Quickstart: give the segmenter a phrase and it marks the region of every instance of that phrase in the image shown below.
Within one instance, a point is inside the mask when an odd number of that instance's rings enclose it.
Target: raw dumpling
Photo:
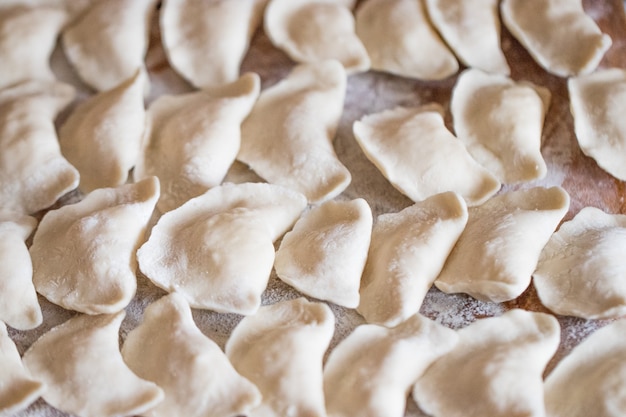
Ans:
[[[442,114],[444,110],[436,104],[417,108],[406,108],[400,107],[367,116],[354,123],[353,128],[355,137],[362,150],[394,187],[416,202],[442,192],[453,191],[461,195],[469,205],[481,204],[500,189],[500,183],[471,157],[458,139],[446,128]]]
[[[252,109],[260,91],[260,81],[258,75],[250,73],[241,77],[238,81],[222,87],[175,96],[167,95],[160,97],[152,103],[148,111],[148,121],[144,139],[142,155],[138,161],[134,173],[135,178],[144,178],[153,175],[159,177],[161,184],[161,197],[157,206],[162,213],[168,211],[220,184],[234,161],[240,148],[241,138],[240,125]]]
[[[588,75],[568,79],[568,85],[571,107],[577,140],[583,153],[595,159],[599,166],[618,179],[626,182],[626,123],[623,116],[626,110],[626,70],[614,68],[598,71]]]
[[[392,329],[374,325],[360,325],[331,352],[324,369],[324,386],[326,406],[329,417],[404,417],[407,395],[414,383],[433,362],[453,349],[459,339],[457,333],[418,314]]]
[[[604,54],[612,44],[611,38],[607,35],[603,34],[591,17],[585,14],[581,0],[503,0],[500,6],[503,21],[511,33],[528,51],[538,64],[548,71],[556,75],[565,77],[590,73],[595,70]]]
[[[202,88],[233,82],[239,77],[240,65],[249,46],[250,41],[257,28],[261,23],[263,10],[268,0],[245,0],[241,1],[219,0],[200,1],[196,0],[165,0],[161,6],[160,17],[161,37],[168,60],[173,68],[194,86]]]
[[[362,41],[371,60],[372,69],[386,72],[405,77],[429,80],[438,80],[446,78],[456,73],[459,67],[458,63],[454,55],[445,44],[431,24],[422,0],[367,0],[360,5],[356,12],[356,33]]]
[[[263,403],[247,415],[250,417],[279,417],[290,416],[325,417],[322,364],[324,354],[327,349],[334,331],[335,320],[331,310],[325,303],[310,302],[303,298],[284,301],[272,305],[261,307],[255,315],[244,318],[233,331],[226,345],[226,354],[237,371],[257,385],[263,396]]]
[[[33,272],[31,259],[25,242],[37,225],[36,219],[0,208],[0,295],[0,320],[12,327],[21,330],[33,329],[42,323],[42,314],[32,280]]]
[[[424,412],[433,417],[509,417],[514,416],[545,417],[542,373],[546,365],[557,349],[560,337],[560,328],[557,320],[551,315],[514,309],[499,317],[482,319],[458,331],[459,341],[453,350],[439,359],[426,370],[413,389],[413,397]]]
[[[126,182],[131,168],[135,165],[138,157],[145,125],[145,114],[143,98],[144,84],[143,77],[138,70],[134,76],[112,89],[95,95],[79,105],[71,114],[59,131],[59,141],[62,153],[80,172],[80,189],[86,193],[98,188],[116,187]]]
[[[469,67],[477,68],[490,73],[509,74],[510,70],[500,46],[500,23],[498,9],[498,0],[482,0],[474,1],[452,0],[426,0],[426,7],[433,24],[462,62]]]
[[[551,417],[617,417],[626,415],[626,393],[623,388],[626,384],[626,340],[624,336],[626,332],[626,319],[621,319],[595,332],[570,352],[556,367],[548,376],[545,381],[545,399],[547,415]]]
[[[536,86],[526,82],[516,82],[503,75],[488,74],[476,69],[470,69],[462,73],[454,87],[451,102],[451,110],[457,136],[465,145],[470,154],[502,182],[508,184],[531,181],[545,177],[548,168],[540,152],[543,122],[550,102],[551,93],[545,88]]]
[[[188,417],[217,417],[247,415],[251,408],[259,405],[261,401],[260,393],[255,386],[236,372],[226,356],[212,340],[203,335],[194,323],[190,307],[181,295],[173,293],[151,304],[145,311],[142,324],[128,333],[122,351],[122,355],[126,364],[140,377],[155,383],[165,392],[164,400],[146,415],[153,417],[183,416]]]
[[[13,416],[25,409],[31,404],[36,401],[45,389],[45,385],[37,379],[34,379],[24,367],[18,351],[15,345],[8,335],[7,329],[4,323],[0,320],[0,368],[3,372],[0,372],[0,416]]]
[[[134,184],[129,184],[118,187],[95,190],[78,203],[64,206],[45,215],[36,231],[30,251],[33,263],[33,281],[38,292],[52,302],[65,308],[89,314],[115,313],[126,307],[135,294],[137,284],[136,279],[137,262],[135,252],[144,239],[144,233],[153,211],[159,194],[158,180],[153,177]]]
[[[59,197],[72,190],[79,184],[79,173],[61,154],[54,123],[55,117],[74,99],[74,88],[66,84],[50,82],[31,81],[0,91],[0,199],[4,208],[26,213],[34,213],[48,207],[57,201]]]
[[[151,19],[156,7],[157,0],[107,0],[94,2],[81,16],[63,31],[62,42],[66,56],[83,81],[96,90],[103,91],[112,89],[133,76],[138,69],[145,73],[144,59],[148,46]],[[144,76],[143,81],[148,82],[148,77]]]
[[[267,286],[275,255],[273,243],[293,226],[307,204],[304,196],[286,188],[264,183],[246,183],[237,185],[227,184],[210,189],[206,193],[163,215],[152,231],[149,239],[137,252],[140,270],[156,285],[169,292],[178,292],[195,308],[243,314],[254,314],[261,304],[261,295]]]
[[[369,323],[382,324],[389,327],[395,326],[417,313],[427,292],[439,274],[445,261],[464,228],[468,217],[467,207],[461,197],[451,192],[447,192],[429,198],[413,205],[399,212],[380,215],[374,226],[370,248],[361,283],[360,296],[360,303],[357,309]]]
[[[329,201],[313,208],[296,223],[293,229],[285,235],[277,252],[274,266],[278,277],[303,293],[317,299],[329,301],[348,308],[356,308],[359,303],[359,287],[368,252],[372,229],[372,212],[367,202],[361,198],[350,201]]]
[[[44,333],[25,353],[23,359],[24,364],[31,374],[43,381],[48,386],[42,396],[47,403],[62,411],[84,417],[106,417],[125,416],[142,414],[151,409],[163,399],[163,391],[154,384],[139,378],[125,365],[119,350],[119,327],[125,315],[123,311],[113,315],[78,315]]]
[[[242,126],[241,148],[237,158],[251,167],[257,174],[268,182],[286,186],[304,194],[311,203],[318,203],[335,197],[349,185],[351,178],[349,171],[338,159],[332,144],[343,109],[346,86],[346,73],[338,61],[326,61],[321,63],[296,66],[287,78],[262,92],[256,105]]]
[[[436,287],[446,293],[464,292],[482,301],[502,302],[515,299],[524,292],[529,285],[542,250],[569,209],[569,195],[560,186],[547,189],[538,187],[498,195],[480,206],[470,208],[468,223],[447,260],[441,273],[435,282]]]
[[[51,81],[55,78],[50,67],[49,60],[56,43],[57,37],[62,28],[66,24],[68,17],[67,13],[60,8],[48,7],[26,7],[18,5],[1,10],[0,15],[0,90],[12,85],[29,80],[42,80]]]
[[[355,32],[355,23],[353,14],[344,1],[332,0],[270,0],[265,12],[264,23],[265,31],[273,45],[281,49],[295,61],[302,63],[316,63],[331,59],[339,61],[344,67],[348,74],[365,71],[369,69],[370,64],[367,52]]]
[[[533,279],[539,297],[544,305],[557,314],[575,316],[589,319],[616,318],[626,314],[626,265],[623,261],[623,249],[626,244],[626,215],[608,214],[594,207],[583,208],[571,221],[563,223],[558,231],[551,238],[541,254]]]

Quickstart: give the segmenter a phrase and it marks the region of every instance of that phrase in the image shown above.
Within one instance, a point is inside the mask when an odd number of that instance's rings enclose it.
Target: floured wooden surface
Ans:
[[[626,213],[626,185],[606,173],[580,151],[574,133],[572,117],[570,113],[566,79],[550,75],[540,68],[503,27],[503,47],[514,80],[527,80],[551,90],[552,100],[544,125],[542,153],[548,167],[548,174],[544,179],[523,185],[524,189],[531,186],[562,186],[571,196],[570,210],[564,219],[569,220],[583,207],[591,205],[610,213]],[[340,160],[352,174],[352,182],[338,199],[344,200],[363,198],[370,204],[375,218],[382,213],[398,212],[413,202],[393,188],[361,151],[352,134],[352,123],[366,115],[399,106],[417,106],[436,101],[445,107],[447,125],[451,128],[450,97],[457,75],[438,82],[423,82],[375,72],[350,75],[344,109],[334,146]],[[479,302],[466,295],[447,295],[431,288],[420,312],[446,326],[456,329],[464,327],[477,319],[497,315],[514,308],[545,312],[532,286],[516,300],[500,304]],[[585,8],[604,32],[612,37],[613,43],[600,66],[626,68],[626,20],[621,0],[584,0]],[[242,72],[253,71],[260,75],[264,89],[285,77],[295,64],[284,53],[273,47],[266,35],[259,31],[253,39],[250,50],[243,62]],[[192,91],[191,87],[169,67],[162,49],[155,16],[152,28],[151,41],[146,62],[152,84],[146,106],[163,93],[176,93]],[[548,365],[547,372],[579,342],[609,321],[590,321],[568,317],[557,317],[561,326],[561,342],[555,356]],[[57,307],[40,297],[45,322],[35,330],[19,332],[9,328],[9,332],[21,355],[42,334],[76,314]],[[194,310],[194,318],[200,329],[223,349],[232,330],[242,317],[237,315]],[[121,327],[121,343],[127,334],[140,323],[145,307],[165,294],[140,275],[137,294],[126,310],[127,315]],[[336,330],[331,343],[331,349],[364,320],[353,310],[330,305],[336,317]],[[53,70],[59,79],[77,85],[79,101],[92,93],[79,82],[58,47],[53,56]],[[271,304],[281,300],[297,298],[301,295],[282,282],[272,273],[269,285],[263,296],[263,304]],[[17,416],[24,417],[67,417],[40,400]],[[244,167],[236,164],[227,178],[237,180],[256,177]],[[425,416],[410,399],[405,417],[420,417]],[[74,194],[64,198],[65,203],[76,201],[79,197]],[[68,111],[58,119],[59,125],[67,116]],[[519,187],[505,187],[502,191]]]

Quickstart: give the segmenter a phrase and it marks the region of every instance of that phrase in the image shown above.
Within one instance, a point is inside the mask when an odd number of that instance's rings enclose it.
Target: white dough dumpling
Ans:
[[[576,136],[580,147],[584,154],[591,157],[607,172],[622,181],[626,181],[626,121],[623,116],[626,110],[626,70],[613,68],[595,72],[591,74],[568,79],[568,88]]]
[[[524,292],[529,285],[542,250],[569,209],[570,198],[566,191],[559,187],[545,188],[537,187],[531,189],[515,191],[498,195],[480,206],[470,208],[468,223],[447,260],[443,269],[435,282],[436,287],[446,293],[464,292],[482,301],[502,302],[515,299]]]
[[[122,349],[122,355],[126,364],[141,378],[154,382],[165,392],[164,400],[145,415],[151,417],[185,416],[190,417],[219,417],[241,415],[247,415],[250,409],[260,404],[261,395],[255,386],[237,373],[217,344],[203,334],[194,323],[190,307],[181,295],[173,293],[149,305],[145,311],[142,323],[128,334]]]
[[[503,0],[500,6],[503,21],[511,33],[527,50],[537,63],[549,72],[562,77],[574,76],[593,72],[612,43],[611,38],[602,32],[592,18],[585,13],[581,0]]]
[[[423,373],[433,362],[453,349],[458,341],[458,333],[417,314],[391,329],[375,325],[360,325],[332,351],[324,367],[324,386],[327,411],[329,417],[399,417],[404,416],[407,395],[413,385]]]
[[[426,370],[413,388],[413,397],[421,409],[428,415],[435,417],[509,417],[514,416],[545,417],[543,381],[542,375],[547,364],[559,345],[560,329],[558,321],[551,315],[514,309],[498,317],[481,319],[458,331],[459,341],[453,350],[440,358]]]
[[[458,61],[432,25],[422,0],[367,0],[360,5],[356,12],[356,33],[362,41],[371,60],[372,69],[410,78],[429,80],[440,80],[455,74],[459,68]]]
[[[74,88],[66,84],[54,82],[30,81],[0,91],[0,168],[0,199],[4,208],[31,214],[51,206],[63,195],[76,188],[79,182],[79,173],[61,154],[53,119],[74,99]]]
[[[193,85],[202,88],[233,82],[239,77],[241,63],[248,49],[251,39],[262,20],[263,11],[267,0],[245,0],[241,1],[215,0],[202,1],[194,0],[167,0],[162,3],[160,11],[160,24],[162,41],[168,60],[174,69]]]
[[[310,203],[319,203],[333,198],[345,190],[351,180],[350,172],[338,159],[333,146],[333,141],[343,110],[347,79],[345,71],[338,61],[325,61],[320,63],[299,65],[284,79],[277,84],[263,91],[249,116],[242,125],[241,147],[237,159],[246,164],[266,181],[293,189],[305,195]]]
[[[122,311],[114,315],[78,315],[44,333],[24,354],[23,363],[32,375],[42,380],[48,387],[41,396],[47,403],[61,411],[84,417],[110,417],[136,415],[142,415],[163,400],[163,391],[153,383],[139,378],[126,365],[119,350],[119,327],[126,314]]]
[[[265,12],[264,23],[265,31],[273,44],[281,49],[295,61],[301,63],[316,63],[331,59],[339,61],[344,67],[348,74],[369,70],[370,62],[367,52],[355,32],[355,23],[353,14],[345,1],[331,0],[270,0]]]
[[[261,307],[255,315],[244,318],[232,332],[225,349],[227,356],[237,371],[257,385],[263,397],[262,404],[247,415],[251,417],[277,417],[292,416],[326,417],[323,388],[322,360],[334,332],[335,320],[332,312],[326,304],[317,302],[310,302],[303,298],[299,298]]]
[[[30,255],[25,242],[38,224],[35,218],[6,210],[0,208],[0,295],[0,320],[12,327],[21,330],[33,329],[42,323],[42,314],[33,283],[33,269]]]
[[[114,188],[98,189],[87,195],[82,201],[48,212],[42,220],[35,234],[30,251],[33,263],[33,278],[36,290],[50,301],[67,309],[90,314],[115,313],[125,308],[134,296],[137,287],[136,276],[137,263],[135,252],[144,239],[144,234],[159,195],[159,181],[153,177],[134,184],[129,184]]]
[[[500,189],[500,182],[472,158],[462,144],[445,126],[441,106],[433,104],[416,108],[407,108],[401,107],[366,116],[354,123],[353,130],[356,140],[367,157],[398,190],[416,202],[442,192],[452,191],[461,195],[470,206],[483,203]]]
[[[145,113],[143,97],[144,87],[143,75],[138,70],[135,75],[111,90],[104,91],[91,97],[77,107],[62,126],[59,132],[59,141],[63,155],[77,168],[80,174],[79,188],[86,193],[98,188],[114,187],[124,184],[127,180],[130,170],[135,164],[138,157],[145,125]]]
[[[417,313],[421,306],[426,294],[439,274],[445,261],[466,225],[468,214],[465,202],[456,193],[449,192],[439,194],[417,203],[397,213],[388,213],[379,216],[374,226],[369,252],[361,282],[359,312],[370,323],[382,324],[389,327],[395,326]]]
[[[451,110],[454,121],[454,128],[458,138],[462,141],[473,158],[486,168],[504,184],[527,182],[545,177],[548,169],[541,153],[541,143],[544,120],[549,106],[551,95],[548,89],[525,82],[516,82],[503,75],[491,74],[475,69],[470,69],[461,74],[453,90],[451,102]]]
[[[372,230],[372,212],[367,202],[363,198],[349,201],[328,201],[311,209],[295,225],[293,229],[285,235],[277,252],[274,267],[279,278],[305,294],[318,299],[329,301],[348,308],[356,308],[359,303],[359,287],[368,252]]]
[[[148,240],[137,252],[140,270],[156,285],[169,292],[178,292],[195,308],[243,314],[254,314],[261,304],[261,296],[267,285],[275,257],[274,242],[291,228],[307,205],[304,195],[279,186],[263,183],[245,183],[241,184],[225,184],[214,188],[162,216],[154,227]]]
[[[557,314],[580,317],[588,319],[617,318],[626,314],[626,266],[623,261],[623,249],[626,244],[626,215],[606,213],[596,207],[585,207],[573,219],[562,224],[558,231],[553,235],[541,253],[537,267],[533,275],[533,281],[540,299],[545,306]]]

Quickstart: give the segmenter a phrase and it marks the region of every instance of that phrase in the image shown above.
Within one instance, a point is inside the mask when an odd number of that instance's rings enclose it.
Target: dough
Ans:
[[[539,297],[544,305],[557,314],[580,317],[588,319],[615,318],[626,314],[626,266],[623,262],[623,247],[626,243],[626,215],[608,214],[597,208],[586,206],[571,221],[565,222],[551,238],[543,250],[533,277],[534,283]]]
[[[456,73],[459,67],[458,63],[454,55],[443,41],[431,23],[422,0],[367,0],[360,5],[356,12],[356,33],[362,41],[371,60],[372,69],[410,78],[429,80],[439,80],[444,79]]]
[[[32,262],[25,242],[31,234],[37,225],[37,219],[0,208],[0,295],[0,320],[12,327],[19,330],[27,330],[35,328],[42,323],[42,314],[32,280]]]
[[[319,203],[333,198],[338,195],[349,185],[351,178],[349,171],[338,159],[332,144],[343,109],[346,84],[346,73],[338,61],[325,61],[317,64],[303,64],[294,68],[288,76],[277,84],[264,90],[251,113],[242,125],[241,147],[237,158],[248,165],[261,177],[271,183],[282,185],[302,193],[307,197],[310,203]]]
[[[306,206],[305,196],[285,188],[264,183],[245,183],[240,185],[226,184],[211,189],[201,196],[192,199],[180,207],[163,215],[154,227],[148,240],[137,252],[140,270],[156,285],[169,292],[179,292],[192,307],[241,314],[255,314],[261,303],[261,296],[267,285],[275,256],[273,243],[292,227]]]
[[[236,372],[226,356],[212,340],[203,335],[194,322],[190,307],[182,296],[175,292],[149,305],[144,313],[143,322],[128,334],[122,349],[122,355],[126,364],[140,377],[155,383],[165,392],[164,400],[145,415],[152,417],[184,416],[189,417],[217,417],[245,415],[261,402],[261,395],[255,386]]]
[[[260,83],[258,75],[249,72],[233,83],[217,88],[179,95],[164,95],[155,100],[148,109],[148,119],[142,152],[134,172],[135,178],[145,178],[153,175],[159,177],[161,184],[161,197],[157,206],[161,212],[172,210],[189,200],[220,184],[235,159],[240,147],[241,137],[240,125],[249,113],[259,95]]]
[[[457,333],[434,322],[417,313],[393,329],[372,325],[360,325],[331,352],[324,368],[324,387],[328,417],[404,417],[407,395],[411,387],[423,373],[433,362],[453,349],[459,339]]]
[[[325,300],[349,308],[356,308],[359,303],[359,287],[368,252],[372,230],[372,212],[367,202],[360,198],[349,201],[329,201],[313,208],[296,223],[293,229],[285,235],[276,254],[274,265],[278,277],[304,294],[321,300]]]
[[[582,5],[582,0],[503,0],[500,6],[503,22],[512,34],[527,50],[537,63],[550,73],[564,77],[579,75],[593,72],[612,43],[611,38],[607,35],[603,34],[590,16],[586,15]]]
[[[67,309],[90,314],[108,314],[117,312],[125,308],[135,295],[137,262],[135,252],[144,239],[144,233],[158,198],[158,180],[153,177],[134,184],[123,185],[117,188],[108,188],[95,190],[78,203],[64,206],[45,215],[36,231],[30,251],[33,263],[33,281],[38,292],[50,301]]]
[[[66,84],[54,82],[31,81],[0,91],[0,168],[0,198],[3,208],[30,214],[44,209],[56,202],[58,198],[77,187],[79,180],[79,172],[61,155],[53,119],[74,99],[74,88]]]
[[[357,309],[369,323],[382,324],[389,327],[395,326],[417,313],[420,308],[426,294],[439,274],[445,261],[466,225],[468,214],[464,201],[456,193],[448,192],[436,195],[396,213],[388,213],[379,216],[374,226],[367,262],[362,276],[360,292],[360,303]]]
[[[330,309],[325,303],[309,302],[304,297],[261,307],[255,315],[244,318],[232,332],[225,349],[227,355],[236,370],[257,385],[263,396],[263,401],[261,406],[251,411],[247,417],[276,417],[293,416],[326,417],[323,391],[322,360],[334,331],[334,317]]]
[[[354,123],[353,130],[356,140],[367,157],[396,188],[415,202],[421,201],[433,195],[448,191],[453,191],[461,195],[469,205],[478,205],[485,201],[500,189],[500,182],[476,162],[471,157],[462,144],[445,126],[441,106],[433,104],[416,108],[407,108],[401,107],[366,116]]]
[[[348,74],[367,71],[370,65],[368,54],[355,32],[355,23],[353,14],[345,1],[333,0],[270,0],[265,12],[264,23],[265,32],[274,46],[282,50],[293,60],[300,63],[317,63],[331,59],[339,61],[344,67]]]
[[[626,181],[626,121],[623,117],[626,97],[626,70],[613,68],[595,72],[589,75],[568,79],[568,87],[572,112],[577,140],[584,154],[593,158],[601,168],[622,181]]]
[[[245,0],[241,1],[217,0],[200,1],[196,0],[166,0],[161,4],[160,17],[161,37],[168,61],[175,70],[195,87],[202,88],[233,82],[239,77],[240,65],[248,49],[251,39],[262,20],[263,11],[267,0]]]
[[[543,382],[542,374],[547,363],[559,346],[560,328],[557,320],[551,315],[514,309],[498,317],[482,319],[458,331],[459,341],[453,350],[432,364],[417,382],[413,390],[413,397],[424,412],[433,417],[509,417],[516,416],[545,417]]]
[[[143,75],[138,70],[135,75],[113,89],[96,94],[76,107],[59,131],[59,141],[62,153],[80,172],[80,188],[85,194],[98,188],[116,187],[126,183],[131,168],[135,165],[138,157],[145,125],[145,114],[143,97],[144,85]]]
[[[125,315],[123,311],[113,315],[78,315],[44,333],[25,353],[23,359],[24,365],[36,378],[40,378],[48,387],[41,396],[47,403],[62,411],[84,417],[104,417],[125,416],[143,414],[163,400],[163,391],[153,383],[141,379],[131,372],[123,360],[119,350],[119,327]]]
[[[440,275],[435,282],[436,287],[446,293],[466,293],[482,301],[501,302],[513,300],[523,293],[529,285],[542,250],[569,209],[569,196],[565,190],[559,187],[545,188],[537,187],[524,190],[514,191],[498,195],[480,206],[470,208],[468,223],[447,260]]]
[[[543,124],[549,106],[551,94],[546,88],[536,86],[526,82],[516,82],[503,75],[488,74],[479,70],[471,69],[462,73],[453,89],[451,107],[456,134],[476,161],[486,168],[504,184],[526,182],[546,177],[547,167],[540,150]]]

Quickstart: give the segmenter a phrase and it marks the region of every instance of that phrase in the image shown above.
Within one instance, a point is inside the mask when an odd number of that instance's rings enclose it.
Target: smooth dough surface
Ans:
[[[0,91],[0,168],[0,199],[4,208],[31,214],[51,206],[57,199],[77,187],[79,180],[79,173],[61,154],[54,123],[56,116],[74,99],[74,88],[66,84],[54,82],[31,81]]]
[[[322,364],[324,354],[327,349],[334,331],[335,320],[332,312],[326,304],[317,302],[310,302],[303,298],[292,300],[282,301],[275,304],[261,307],[255,315],[244,318],[232,332],[225,349],[227,356],[237,371],[257,385],[263,396],[262,404],[247,415],[250,417],[279,417],[290,416],[325,417]]]
[[[548,89],[534,85],[528,82],[516,82],[503,75],[491,74],[475,69],[470,69],[461,74],[453,90],[451,104],[455,132],[474,159],[486,168],[504,184],[526,182],[545,177],[548,169],[541,153],[542,130],[551,95]]]
[[[459,140],[446,128],[442,114],[444,110],[438,105],[433,104],[417,108],[407,108],[401,107],[366,116],[354,123],[353,130],[356,140],[367,157],[390,182],[393,186],[416,202],[442,192],[453,191],[461,195],[469,205],[481,204],[500,189],[500,182],[472,158]]]
[[[334,198],[348,186],[351,180],[350,172],[338,159],[333,146],[333,141],[343,109],[346,86],[346,72],[338,61],[325,61],[317,64],[303,64],[295,67],[289,75],[277,84],[263,91],[249,116],[242,124],[241,147],[237,158],[252,168],[257,174],[268,182],[286,186],[304,194],[311,203],[318,203]]]
[[[38,292],[50,301],[67,309],[89,314],[115,313],[125,308],[135,295],[137,262],[135,252],[144,239],[144,234],[159,195],[159,181],[153,177],[136,183],[124,185],[117,188],[106,188],[95,190],[78,203],[64,206],[45,215],[36,231],[30,251],[33,263],[33,281]]]
[[[37,225],[37,219],[4,209],[0,209],[0,295],[0,320],[12,327],[19,330],[33,329],[41,324],[43,319],[33,282],[33,272],[31,259],[25,242]]]
[[[526,49],[539,65],[553,74],[564,77],[572,76],[590,73],[595,70],[603,56],[612,44],[611,37],[602,33],[592,18],[585,13],[582,4],[582,0],[503,0],[500,6],[502,19],[504,23],[512,34]]]
[[[371,237],[373,220],[371,209],[363,198],[349,201],[328,201],[313,208],[299,219],[292,230],[285,235],[276,254],[274,266],[279,278],[305,294],[320,300],[325,300],[349,308],[358,307],[360,281],[366,261]]]
[[[361,281],[360,296],[360,303],[357,310],[370,323],[382,324],[391,327],[397,325],[418,312],[426,294],[437,277],[455,243],[461,234],[467,222],[468,214],[466,204],[456,193],[448,192],[436,195],[396,213],[389,213],[378,216],[374,226],[369,253]]]
[[[447,260],[435,284],[437,288],[447,293],[466,293],[482,301],[501,302],[513,300],[523,293],[529,285],[542,250],[569,209],[569,196],[565,190],[559,187],[546,188],[536,187],[531,189],[508,192],[492,198],[482,205],[470,208],[468,223]]]
[[[459,341],[453,350],[436,361],[417,382],[413,390],[413,397],[422,410],[432,417],[522,417],[545,417],[545,411],[542,372],[559,345],[560,329],[558,321],[551,315],[514,309],[498,317],[481,319],[458,331]]]
[[[267,0],[246,0],[242,1],[216,0],[203,1],[191,0],[165,0],[160,8],[160,24],[162,41],[168,60],[174,69],[195,87],[202,88],[233,82],[239,77],[241,63],[248,49],[251,39],[262,20],[263,11]]]
[[[275,255],[273,242],[291,228],[307,205],[303,195],[283,187],[264,183],[245,183],[241,184],[225,184],[211,189],[201,196],[192,199],[180,207],[163,215],[154,227],[148,240],[137,253],[140,270],[156,285],[169,292],[178,292],[195,308],[252,315],[260,307],[261,295],[267,286]]]
[[[152,175],[159,177],[161,184],[161,196],[157,206],[162,213],[180,206],[191,198],[195,197],[220,184],[234,161],[240,148],[241,138],[241,124],[251,110],[259,94],[260,88],[260,80],[258,75],[249,72],[233,83],[219,87],[186,94],[161,96],[152,103],[148,109],[146,130],[141,154],[134,172],[135,178],[144,178]]]
[[[273,45],[281,49],[295,61],[301,63],[316,63],[331,59],[339,61],[344,67],[348,74],[369,70],[370,64],[368,53],[355,32],[355,20],[351,10],[344,2],[336,0],[270,0],[265,12],[264,21],[265,31]]]
[[[143,75],[138,71],[133,76],[116,87],[93,96],[77,106],[70,115],[59,131],[59,141],[63,155],[77,168],[80,174],[79,187],[85,194],[98,188],[116,187],[126,183],[131,168],[135,165],[138,157],[145,125],[145,113],[143,97],[144,87]]]
[[[110,417],[142,414],[163,400],[163,391],[153,383],[139,378],[125,364],[119,350],[119,327],[126,314],[122,311],[114,315],[78,315],[51,329],[34,342],[24,355],[23,360],[25,366],[33,376],[41,379],[48,387],[42,396],[47,403],[62,411],[84,417]]]
[[[407,395],[413,385],[428,367],[436,360],[453,349],[458,341],[458,333],[417,314],[391,329],[375,325],[360,325],[332,351],[324,367],[324,388],[328,417],[400,417],[404,415]]]
[[[623,336],[626,332],[626,319],[622,318],[598,330],[577,346],[564,358],[548,376],[545,381],[545,398],[547,415],[551,417],[617,417],[626,415],[626,393],[624,389],[626,382],[626,341]]]
[[[626,266],[623,261],[623,248],[626,243],[626,215],[608,214],[595,207],[585,207],[573,219],[562,224],[558,231],[553,235],[541,253],[537,267],[533,275],[533,281],[539,297],[544,305],[557,314],[580,317],[588,319],[615,318],[626,314]]]
[[[626,121],[623,116],[626,110],[626,70],[614,68],[597,71],[591,74],[568,79],[568,87],[571,107],[577,140],[581,149],[585,155],[592,157],[605,171],[622,181],[626,181]]]
[[[145,309],[142,323],[128,334],[121,351],[126,365],[141,378],[154,382],[164,391],[164,400],[144,415],[150,417],[184,416],[189,417],[217,417],[245,415],[261,402],[261,395],[255,386],[236,372],[217,344],[203,334],[195,325],[189,305],[181,295],[173,293],[154,302]]]
[[[456,73],[460,69],[456,58],[441,38],[430,22],[423,0],[367,0],[360,5],[355,14],[356,20],[356,33],[362,41],[370,57],[372,69],[410,78],[429,80],[439,80],[444,79]]]
[[[479,69],[488,72],[508,75],[510,70],[500,44],[500,23],[498,7],[498,0],[482,0],[470,1],[448,0],[426,0],[425,4],[433,24],[457,56],[466,66]]]
[[[0,416],[13,416],[25,409],[31,404],[36,401],[46,388],[45,384],[31,376],[30,374],[24,367],[18,351],[14,343],[9,336],[5,324],[0,320],[0,369],[3,369],[0,373]]]

